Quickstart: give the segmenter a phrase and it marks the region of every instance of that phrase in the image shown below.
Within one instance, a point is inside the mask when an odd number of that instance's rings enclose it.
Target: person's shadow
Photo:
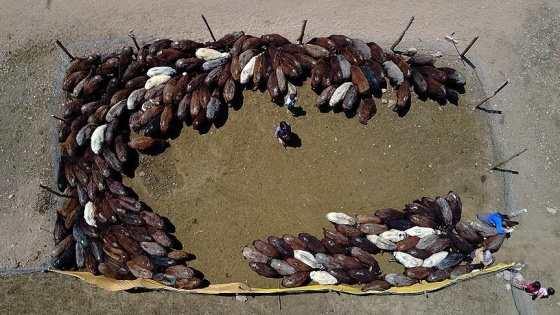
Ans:
[[[291,147],[295,148],[303,146],[302,145],[302,141],[301,139],[296,133],[292,132],[290,134],[290,140],[286,141],[285,144],[286,147]]]
[[[308,113],[301,107],[299,106],[294,106],[294,107],[291,111],[294,117],[297,117],[304,116]]]

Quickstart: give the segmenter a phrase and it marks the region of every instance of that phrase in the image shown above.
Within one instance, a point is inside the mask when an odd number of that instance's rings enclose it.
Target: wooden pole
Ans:
[[[493,96],[495,95],[506,86],[509,82],[509,80],[506,80],[506,81],[502,83],[503,84],[499,86],[501,87],[499,87],[493,92]]]
[[[134,44],[137,49],[138,52],[140,49],[140,47],[132,30],[130,30],[128,36],[133,40]]]
[[[3,276],[15,274],[25,274],[42,272],[46,272],[48,271],[48,267],[35,267],[31,268],[16,268],[4,269],[0,269],[0,276]]]
[[[55,234],[53,232],[40,227],[40,230],[44,231],[50,234]]]
[[[210,27],[204,15],[201,15],[202,18],[204,22],[205,23],[208,30],[209,31],[212,38],[215,43],[216,41],[216,40]]]
[[[510,80],[507,80],[501,84],[493,93],[492,95],[486,98],[480,102],[474,107],[477,108],[478,108],[487,101],[491,99],[493,97],[506,86],[508,85],[509,81]]]
[[[39,187],[46,190],[51,193],[57,195],[57,196],[62,197],[68,198],[77,199],[76,197],[68,195],[61,194],[44,185],[40,184],[39,183]]]
[[[277,298],[278,305],[280,312],[282,309],[282,305],[281,300],[280,293],[278,293]],[[280,289],[280,283],[281,283],[279,279],[278,284],[278,289]]]
[[[479,37],[480,36],[476,36],[470,43],[466,48],[460,55],[461,58],[464,58],[465,55],[471,47],[472,47]]]
[[[446,39],[452,43],[458,54],[460,56],[460,53],[457,46],[456,41],[452,36],[453,36],[455,32],[454,31],[451,35],[447,36],[446,35]],[[460,58],[463,63],[464,66],[466,66],[464,59],[460,57]]]
[[[491,96],[486,98],[480,102],[474,107],[477,108],[481,108],[479,107],[487,101],[490,100],[493,96],[493,95]]]
[[[71,53],[70,55],[70,53],[61,42],[57,39],[55,42],[71,60],[72,61],[76,59]]]
[[[404,36],[406,32],[409,28],[414,20],[414,16],[412,16],[409,21],[408,24],[396,41],[393,44],[390,48],[392,51],[398,45]]]
[[[508,162],[514,158],[520,155],[529,149],[526,148],[524,149],[508,158],[508,159],[498,164],[491,167],[491,170],[493,170],[504,164]]]
[[[297,42],[300,46],[303,42],[303,39],[306,26],[307,22],[307,19],[304,19],[303,22],[300,34],[297,40]]]
[[[457,46],[453,41],[453,46],[454,46],[458,54],[459,54],[459,51]],[[462,60],[464,66],[466,66],[464,59],[461,57],[460,56],[461,62]]]
[[[50,116],[56,119],[61,121],[67,125],[70,126],[70,125],[67,121],[62,118],[59,117],[55,115],[52,115]]]

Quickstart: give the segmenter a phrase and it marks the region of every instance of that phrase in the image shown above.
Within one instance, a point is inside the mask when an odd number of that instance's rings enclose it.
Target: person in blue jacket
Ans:
[[[298,99],[295,95],[296,94],[288,94],[286,98],[285,104],[287,111],[287,113],[291,114],[293,116],[297,116],[297,113],[295,109],[295,104]]]
[[[512,228],[507,228],[507,224],[505,229],[504,226],[503,228],[505,221],[509,220],[509,216],[498,212],[495,212],[490,214],[486,213],[479,213],[477,214],[477,218],[482,222],[493,227],[495,227],[498,234],[504,234],[512,232]]]

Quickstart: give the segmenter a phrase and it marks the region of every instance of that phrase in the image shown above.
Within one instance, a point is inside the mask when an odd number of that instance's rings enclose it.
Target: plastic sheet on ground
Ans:
[[[329,292],[334,291],[344,293],[359,295],[382,294],[393,294],[398,295],[421,294],[438,290],[450,285],[482,275],[498,272],[509,268],[513,266],[515,262],[510,263],[500,263],[482,270],[469,273],[461,276],[453,280],[448,279],[440,282],[430,283],[423,281],[421,283],[405,287],[394,287],[384,291],[373,291],[361,292],[361,286],[333,285],[310,285],[302,287],[292,288],[273,288],[269,289],[259,288],[252,288],[245,284],[240,283],[218,284],[199,289],[190,290],[186,290],[169,287],[150,279],[118,280],[107,278],[103,276],[96,276],[86,272],[61,271],[49,269],[49,271],[72,276],[79,278],[89,283],[110,291],[120,291],[138,288],[145,289],[174,291],[175,292],[205,294],[245,294],[249,295],[272,294],[283,294],[313,292]]]

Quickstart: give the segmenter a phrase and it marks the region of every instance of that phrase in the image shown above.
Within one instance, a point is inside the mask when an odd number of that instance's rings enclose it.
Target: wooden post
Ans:
[[[74,56],[69,53],[69,52],[58,39],[55,42],[66,54],[71,60],[72,61],[76,59]]]
[[[465,55],[468,51],[473,45],[477,40],[479,37],[480,36],[476,36],[465,49],[460,55],[461,58],[464,58]]]
[[[502,83],[503,84],[499,86],[501,87],[499,87],[493,92],[493,96],[495,95],[506,86],[509,82],[509,80],[506,80],[506,81]]]
[[[75,199],[79,199],[75,197],[70,195],[61,194],[46,186],[41,184],[39,184],[39,187],[46,190],[51,193],[56,195],[60,197],[70,198]]]
[[[31,268],[16,268],[4,269],[0,269],[0,276],[10,275],[15,274],[26,274],[42,272],[46,272],[48,271],[48,267],[35,267]]]
[[[52,115],[50,116],[56,119],[61,121],[67,125],[70,126],[70,125],[66,120],[55,115]]]
[[[205,23],[208,30],[209,31],[212,38],[215,43],[216,41],[216,40],[210,27],[204,15],[201,15],[202,18],[204,22]]]
[[[479,107],[487,101],[490,100],[493,96],[493,95],[491,96],[486,98],[480,102],[474,107],[477,108],[481,108]]]
[[[134,44],[137,49],[138,52],[140,49],[140,47],[134,35],[132,30],[130,30],[128,36],[133,40]]]
[[[454,31],[451,35],[447,36],[446,35],[446,39],[452,43],[458,54],[460,56],[460,53],[457,46],[457,41],[451,36],[453,36],[455,32]],[[462,61],[464,66],[466,66],[464,59],[461,57],[460,57],[461,61]]]
[[[457,46],[454,42],[452,43],[456,50],[459,55],[459,51]],[[466,67],[465,61],[463,60],[465,59],[460,56],[460,59],[465,67]]]
[[[278,293],[277,298],[278,305],[280,312],[282,309],[282,305],[281,300],[280,293]],[[278,284],[278,289],[280,289],[280,285],[281,281],[279,279]]]
[[[491,170],[493,170],[504,164],[508,162],[514,158],[520,155],[529,149],[525,148],[524,149],[517,153],[511,156],[511,157],[504,161],[499,163],[500,164],[495,165],[491,167]]]
[[[40,227],[40,230],[44,231],[50,234],[55,234],[53,232]]]
[[[506,86],[508,85],[509,81],[510,80],[507,80],[501,84],[493,93],[492,95],[486,98],[480,102],[474,107],[477,108],[478,108],[487,101],[491,99],[493,97]]]
[[[297,42],[300,46],[302,44],[305,30],[307,22],[307,19],[304,19],[303,22],[300,34],[297,40]]]
[[[398,45],[404,36],[406,32],[411,25],[414,19],[414,16],[412,16],[409,21],[408,24],[403,31],[399,37],[393,44],[390,48],[392,51]]]

